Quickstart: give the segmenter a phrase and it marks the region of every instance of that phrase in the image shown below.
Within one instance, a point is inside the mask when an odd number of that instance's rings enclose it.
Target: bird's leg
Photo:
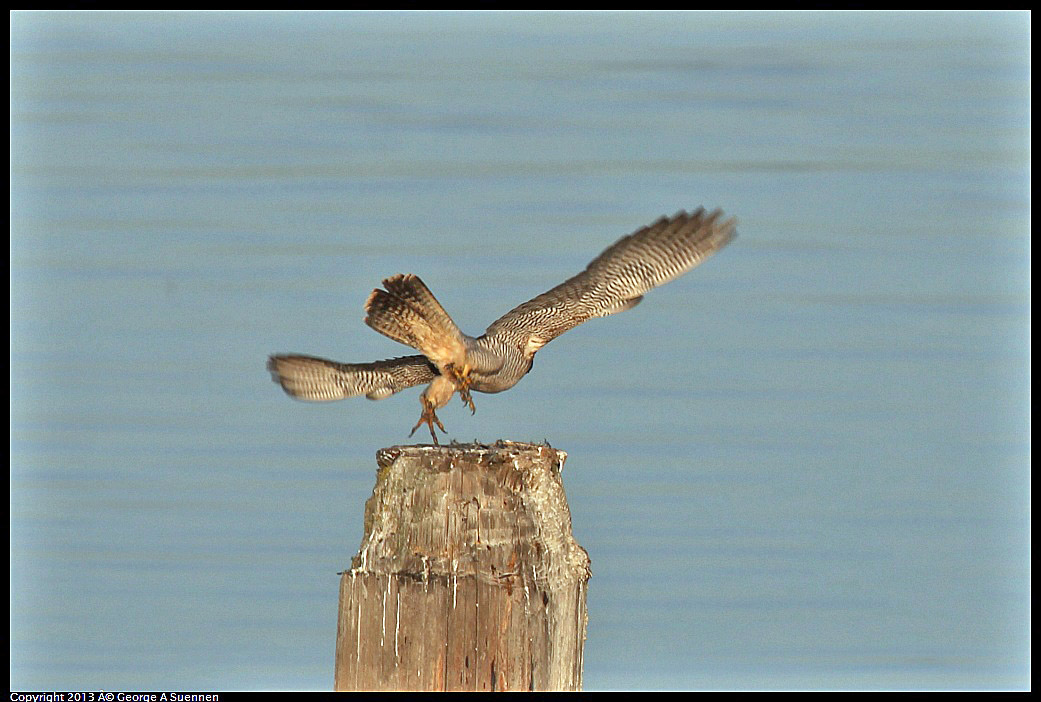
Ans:
[[[452,381],[461,398],[462,402],[470,408],[472,414],[475,414],[475,406],[469,389],[471,382],[470,373],[472,368],[467,364],[464,365],[461,371],[453,364],[446,364],[445,370]]]
[[[419,420],[413,428],[409,435],[411,437],[420,426],[424,423],[428,425],[434,445],[440,446],[434,430],[435,423],[443,433],[447,433],[443,425],[436,414],[434,404],[428,400],[424,394],[420,399],[423,407],[423,411]]]

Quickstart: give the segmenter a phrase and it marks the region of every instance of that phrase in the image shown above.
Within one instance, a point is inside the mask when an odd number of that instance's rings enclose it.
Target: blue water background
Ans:
[[[705,205],[739,217],[739,239],[690,275],[653,292],[633,311],[578,327],[540,351],[531,374],[507,394],[477,396],[475,417],[455,402],[440,414],[454,439],[549,441],[570,454],[564,473],[577,538],[593,558],[584,682],[587,689],[1021,689],[1029,686],[1030,31],[1028,14],[436,13],[14,13],[11,38],[11,686],[16,689],[330,689],[339,577],[358,546],[378,448],[406,442],[420,409],[415,389],[381,402],[293,403],[270,380],[263,366],[269,352],[303,352],[356,363],[409,352],[363,325],[363,300],[392,272],[419,273],[464,330],[476,335],[506,310],[570,277],[612,241],[664,214]]]

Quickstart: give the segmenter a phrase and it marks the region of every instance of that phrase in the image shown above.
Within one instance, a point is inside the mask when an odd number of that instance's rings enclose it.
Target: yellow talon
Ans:
[[[470,373],[472,369],[468,364],[464,365],[461,372],[457,370],[453,364],[448,364],[445,368],[450,378],[454,383],[462,401],[466,405],[470,408],[472,414],[475,414],[475,406],[469,389],[471,384]]]
[[[443,433],[448,433],[437,416],[433,404],[427,401],[426,397],[421,397],[421,402],[423,406],[423,411],[419,420],[413,428],[409,435],[411,437],[419,427],[425,423],[428,425],[434,445],[439,447],[439,444],[434,429],[435,424]]]

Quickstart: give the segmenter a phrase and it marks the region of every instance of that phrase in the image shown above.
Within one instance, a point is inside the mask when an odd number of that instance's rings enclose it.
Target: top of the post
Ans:
[[[461,443],[454,441],[446,445],[421,444],[409,445],[397,445],[380,449],[376,453],[377,463],[380,468],[385,468],[401,456],[422,457],[451,456],[491,457],[498,458],[529,456],[542,458],[549,454],[556,465],[557,472],[561,471],[567,458],[567,452],[552,447],[548,442],[539,444],[506,440],[498,440],[490,444],[477,442]]]

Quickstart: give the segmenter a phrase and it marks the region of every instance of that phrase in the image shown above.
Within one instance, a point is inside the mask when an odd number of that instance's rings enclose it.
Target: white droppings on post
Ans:
[[[381,636],[380,644],[381,648],[385,643],[386,605],[390,590],[390,584],[391,578],[387,576],[387,590],[382,600]]]
[[[456,606],[457,597],[456,599],[457,591],[457,577],[454,571],[452,576],[453,590],[453,610]]]
[[[356,630],[357,637],[356,642],[356,660],[360,660],[360,651],[361,627],[357,625]],[[357,610],[356,622],[360,622],[363,621],[361,617],[362,604],[359,598]]]

